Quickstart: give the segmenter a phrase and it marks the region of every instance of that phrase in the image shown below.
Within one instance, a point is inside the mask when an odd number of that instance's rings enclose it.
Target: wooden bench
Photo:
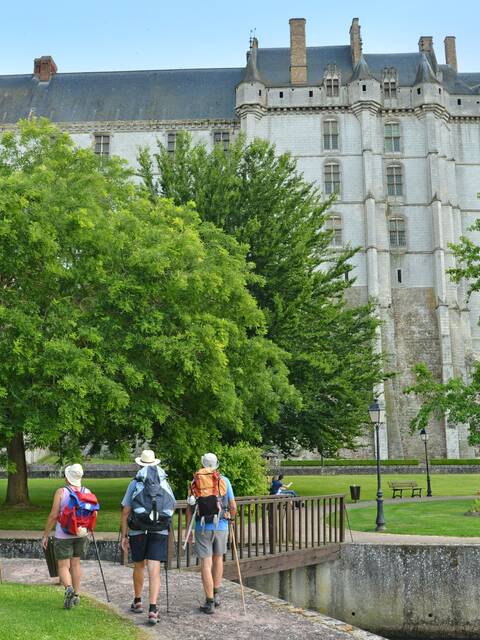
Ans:
[[[422,493],[422,487],[419,486],[416,481],[389,481],[388,484],[392,488],[393,492],[392,499],[398,496],[403,498],[403,490],[411,491],[411,498],[416,496],[421,497]]]

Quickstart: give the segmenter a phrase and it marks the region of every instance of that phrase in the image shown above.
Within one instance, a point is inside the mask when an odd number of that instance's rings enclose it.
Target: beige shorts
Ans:
[[[213,555],[218,555],[223,556],[227,550],[228,530],[220,530],[212,531],[207,530],[205,531],[195,531],[195,545],[194,547],[197,557],[201,559],[210,557]]]

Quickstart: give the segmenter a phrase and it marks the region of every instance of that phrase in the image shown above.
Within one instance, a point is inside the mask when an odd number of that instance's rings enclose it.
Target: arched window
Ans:
[[[405,247],[406,245],[406,236],[405,221],[403,217],[393,217],[389,219],[390,247],[394,248]]]
[[[387,192],[388,196],[401,196],[403,193],[403,173],[401,165],[389,165],[386,172],[387,184]]]
[[[339,97],[340,77],[340,73],[336,64],[329,64],[325,70],[324,79],[324,83],[326,90],[326,97]]]
[[[384,145],[385,153],[393,153],[401,151],[401,145],[400,124],[397,122],[389,122],[384,125]]]
[[[340,193],[340,165],[336,162],[330,162],[325,164],[324,169],[324,188],[325,194],[330,195],[335,193],[338,194]]]
[[[343,243],[343,230],[342,219],[340,215],[336,214],[332,214],[331,216],[326,219],[325,225],[325,229],[333,232],[330,244],[333,247],[342,247]]]
[[[396,69],[392,67],[388,67],[383,70],[383,89],[384,97],[388,99],[397,98],[398,77]]]
[[[338,150],[339,146],[339,140],[338,121],[335,119],[328,119],[323,121],[323,142],[324,150]]]

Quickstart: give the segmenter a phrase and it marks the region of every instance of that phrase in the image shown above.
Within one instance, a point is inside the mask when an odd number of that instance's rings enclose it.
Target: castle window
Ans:
[[[386,123],[384,127],[384,147],[386,153],[400,152],[400,127],[399,123]]]
[[[324,121],[323,126],[323,145],[325,150],[338,150],[339,146],[339,141],[338,124],[337,120],[333,119],[329,119]]]
[[[401,269],[397,269],[397,280],[400,285],[402,282],[402,271]]]
[[[397,71],[393,68],[385,68],[383,72],[383,91],[385,99],[393,99],[397,97]]]
[[[335,247],[342,247],[343,240],[342,235],[342,217],[336,214],[334,214],[327,218],[325,224],[325,229],[334,232],[331,239],[330,246]]]
[[[335,64],[328,64],[324,76],[324,83],[327,97],[339,97],[340,77],[340,72]]]
[[[462,104],[462,100],[461,99],[457,99],[457,105],[461,106],[460,105]]]
[[[167,134],[167,150],[170,154],[174,154],[176,146],[176,135],[178,135],[174,132],[171,132]]]
[[[217,145],[222,145],[224,151],[227,151],[229,147],[230,143],[230,132],[228,131],[214,131],[214,144]]]
[[[313,92],[311,89],[309,92],[309,96],[310,98],[313,97]]]
[[[94,134],[94,148],[95,154],[102,156],[109,156],[110,152],[110,135],[104,134]]]
[[[334,162],[329,163],[325,164],[324,171],[324,186],[325,194],[329,195],[334,194],[340,194],[340,167],[338,163]]]
[[[401,196],[403,192],[403,186],[402,165],[391,165],[387,167],[386,175],[387,179],[387,192],[388,196]]]
[[[390,246],[392,248],[397,248],[406,247],[406,237],[405,222],[404,218],[400,217],[389,218],[389,224]],[[400,278],[399,282],[401,282],[401,271],[400,274]]]
[[[283,91],[280,91],[279,94],[279,98],[283,98],[284,96],[284,95]]]

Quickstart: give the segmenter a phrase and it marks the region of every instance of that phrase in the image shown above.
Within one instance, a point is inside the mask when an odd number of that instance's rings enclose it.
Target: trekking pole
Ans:
[[[95,550],[100,570],[105,590],[107,601],[108,602],[110,602],[110,600],[104,575],[103,570],[100,559],[97,545],[93,530],[91,532]]]
[[[350,524],[348,512],[346,504],[344,504],[345,513],[346,515],[349,532],[350,532],[351,542],[353,542],[353,537],[352,530]]]
[[[185,541],[183,545],[183,550],[184,552],[186,548],[188,543],[188,540],[192,531],[193,525],[194,523],[197,510],[197,505],[196,503],[190,522],[186,535]]]
[[[167,605],[166,609],[167,613],[170,613],[169,604],[169,594],[168,575],[169,572],[168,567],[168,562],[169,561],[165,562],[165,573],[166,593],[166,605]]]
[[[230,520],[230,532],[232,544],[233,549],[235,558],[239,581],[241,589],[241,593],[243,608],[243,612],[246,616],[246,610],[244,590],[239,561],[237,550],[235,534],[232,523]]]

